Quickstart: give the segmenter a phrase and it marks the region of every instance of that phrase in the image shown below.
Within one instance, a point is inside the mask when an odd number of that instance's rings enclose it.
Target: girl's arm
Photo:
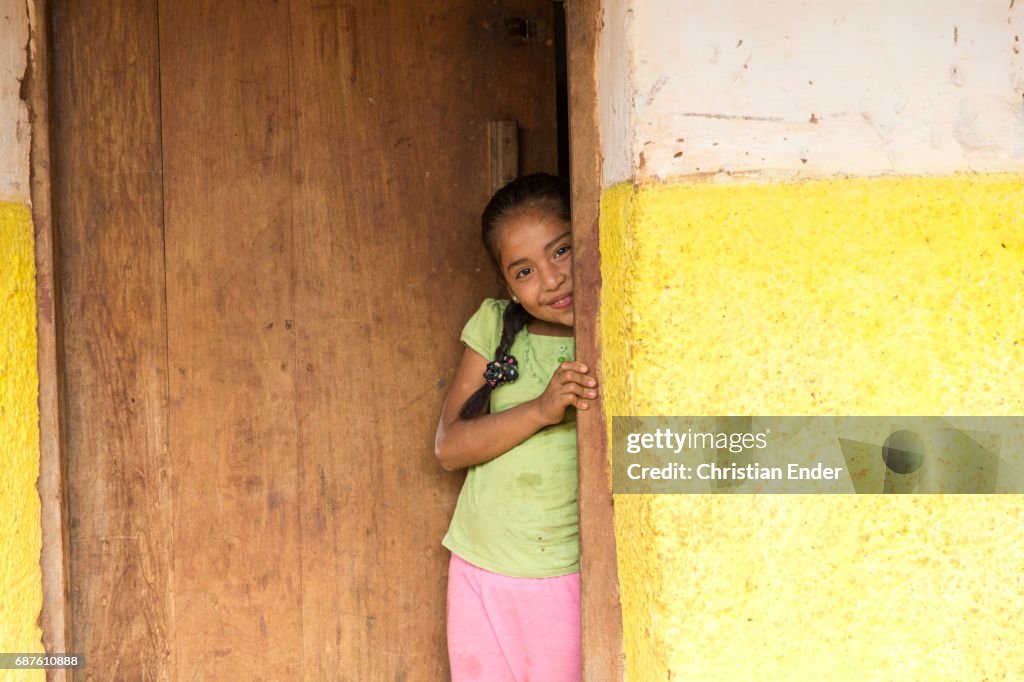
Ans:
[[[435,440],[435,453],[443,468],[450,471],[485,462],[498,457],[522,442],[544,427],[561,422],[566,408],[571,405],[583,410],[588,409],[587,399],[597,398],[596,381],[588,375],[589,368],[578,362],[565,362],[556,371],[543,394],[537,398],[495,414],[487,414],[468,420],[460,418],[458,414],[465,400],[484,384],[483,374],[489,361],[472,349],[466,348],[445,403],[439,423]]]

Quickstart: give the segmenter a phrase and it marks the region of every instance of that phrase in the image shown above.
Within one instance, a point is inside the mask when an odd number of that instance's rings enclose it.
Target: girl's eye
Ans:
[[[560,257],[571,251],[571,245],[564,245],[556,250],[555,257]]]
[[[515,279],[520,279],[526,276],[532,272],[532,268],[525,268],[518,271],[515,275]]]

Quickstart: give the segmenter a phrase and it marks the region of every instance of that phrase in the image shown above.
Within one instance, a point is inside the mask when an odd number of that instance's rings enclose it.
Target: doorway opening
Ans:
[[[533,132],[521,160],[524,172],[556,169],[574,185],[577,257],[596,265],[596,140],[592,111],[570,111],[572,89],[594,90],[591,50],[601,16],[591,0],[523,0],[524,12],[549,13],[554,45],[509,46],[495,26],[498,2],[426,0],[412,9],[398,2],[209,3],[113,0],[101,11],[84,3],[43,2],[49,35],[52,172],[45,156],[33,157],[39,176],[51,173],[58,263],[61,411],[67,434],[43,434],[58,455],[68,510],[43,542],[64,556],[68,600],[48,623],[66,622],[66,649],[82,652],[96,669],[170,678],[305,674],[311,680],[345,669],[358,679],[444,678],[442,534],[458,491],[428,453],[457,339],[438,339],[436,327],[458,328],[491,276],[473,233],[486,194],[485,150],[460,141],[480,138],[479,123],[496,115],[520,121]],[[457,285],[437,295],[437,274],[457,273]],[[595,331],[583,325],[577,348],[596,347]],[[585,655],[609,649],[606,640],[585,641]],[[584,500],[601,487],[581,479],[581,517]],[[614,554],[596,556],[592,566],[614,566]],[[381,649],[379,641],[403,641],[402,652]],[[606,585],[596,579],[587,588],[600,597]],[[580,290],[599,284],[585,272]]]

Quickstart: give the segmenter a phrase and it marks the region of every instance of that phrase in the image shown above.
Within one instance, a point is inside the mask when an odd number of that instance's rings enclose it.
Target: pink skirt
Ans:
[[[448,582],[447,635],[452,682],[579,682],[582,678],[578,573],[551,578],[522,578],[499,575],[475,566],[452,554]]]

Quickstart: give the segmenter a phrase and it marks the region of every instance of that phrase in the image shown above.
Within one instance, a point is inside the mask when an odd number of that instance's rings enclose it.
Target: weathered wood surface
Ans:
[[[524,166],[531,170],[555,168],[554,89],[550,47],[513,45],[504,37],[499,3],[433,0],[416,4],[292,2],[292,94],[295,108],[294,221],[298,276],[296,318],[301,472],[303,497],[303,622],[306,675],[356,680],[446,679],[444,619],[447,552],[440,545],[462,477],[443,473],[432,456],[434,428],[459,349],[458,332],[483,295],[498,292],[478,237],[478,216],[489,194],[487,120],[511,115],[531,122],[533,144]],[[528,2],[537,11],[551,12],[542,2]]]
[[[478,216],[489,195],[487,120],[519,120],[522,172],[556,169],[554,69],[550,42],[510,40],[502,18],[522,15],[551,31],[551,7],[548,1],[214,2],[149,3],[108,1],[53,13],[63,69],[54,75],[63,97],[56,127],[69,149],[59,157],[69,310],[65,316],[72,424],[73,580],[76,607],[75,635],[101,678],[141,670],[149,679],[256,679],[433,680],[447,677],[444,623],[447,552],[440,546],[462,480],[441,470],[432,456],[435,424],[459,353],[458,331],[483,296],[501,293],[479,241]],[[104,591],[117,576],[118,595]]]
[[[601,283],[599,229],[599,205],[602,186],[599,129],[597,114],[597,39],[601,26],[601,4],[595,0],[568,0],[566,4],[569,68],[569,102],[573,199],[577,356],[598,368],[601,360],[600,327],[600,297]],[[581,533],[581,604],[584,647],[584,679],[588,682],[623,681],[625,672],[611,487],[610,458],[606,427],[607,416],[603,408],[579,416],[578,433]]]
[[[294,270],[290,180],[291,154],[287,3],[199,1],[160,3],[160,30],[167,258],[168,351],[171,443],[173,455],[175,606],[178,631],[176,654],[183,671],[200,679],[288,679],[301,669],[301,579],[295,389]]]
[[[87,4],[56,1],[49,4],[56,39],[53,54],[56,163],[54,189],[59,230],[65,381],[70,394],[66,401],[72,638],[69,651],[84,653],[106,679],[165,679],[173,676],[174,617],[170,488],[168,484],[166,343],[158,55],[155,0],[109,0]]]
[[[70,615],[69,556],[68,511],[65,485],[67,474],[64,456],[61,395],[64,382],[60,334],[61,329],[57,242],[53,217],[53,198],[51,180],[50,111],[50,51],[47,0],[32,0],[28,5],[30,28],[30,67],[26,76],[31,129],[31,191],[35,244],[39,395],[40,460],[38,486],[40,502],[42,545],[40,559],[43,594],[43,602],[39,620],[44,648],[49,652],[70,652]],[[63,682],[69,677],[66,669],[47,670],[47,682]]]

